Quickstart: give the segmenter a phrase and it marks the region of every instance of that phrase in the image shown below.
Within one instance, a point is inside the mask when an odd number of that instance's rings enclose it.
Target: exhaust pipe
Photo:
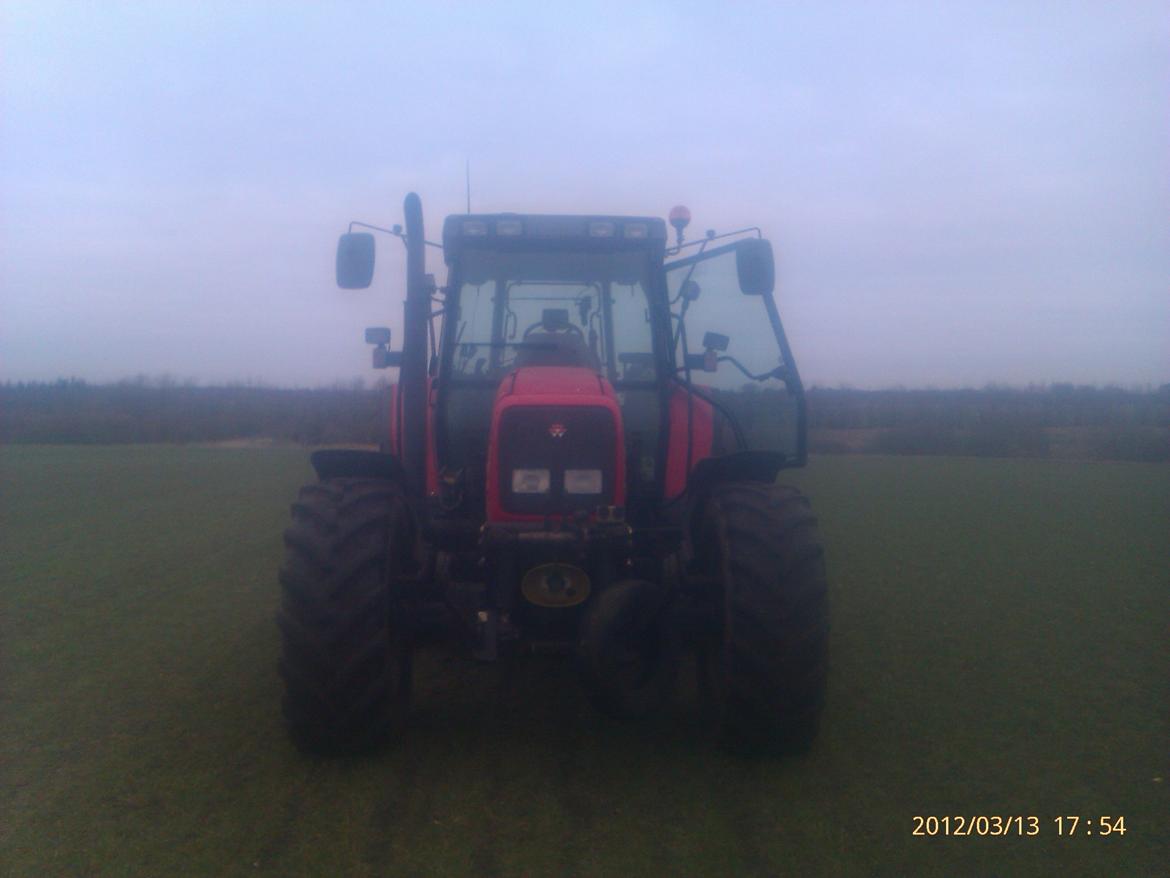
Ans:
[[[413,192],[406,196],[403,207],[406,234],[405,241],[407,256],[407,281],[404,308],[404,339],[399,381],[402,398],[402,442],[401,455],[409,493],[420,500],[426,489],[427,344],[431,289],[426,276],[425,257],[425,239],[421,199]]]

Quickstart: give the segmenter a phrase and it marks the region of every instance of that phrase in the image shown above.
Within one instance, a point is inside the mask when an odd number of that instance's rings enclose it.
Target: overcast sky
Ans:
[[[807,384],[946,386],[1063,381],[1130,384],[1170,382],[1170,4],[1157,3],[614,3],[54,3],[3,1],[0,55],[0,380],[41,380],[73,375],[97,382],[144,373],[212,383],[240,380],[312,386],[374,375],[361,334],[365,325],[400,325],[402,286],[401,244],[380,239],[378,276],[368,292],[339,292],[332,281],[335,240],[352,218],[387,226],[401,221],[401,198],[412,189],[421,194],[431,238],[445,215],[464,210],[464,160],[471,161],[473,208],[482,211],[664,214],[677,202],[691,207],[694,231],[760,225],[778,248],[780,309]]]

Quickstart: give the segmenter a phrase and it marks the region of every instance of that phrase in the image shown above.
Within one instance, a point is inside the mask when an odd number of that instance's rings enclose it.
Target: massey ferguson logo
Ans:
[[[563,438],[567,433],[567,428],[562,423],[554,422],[549,427],[548,431],[550,436],[556,439]]]

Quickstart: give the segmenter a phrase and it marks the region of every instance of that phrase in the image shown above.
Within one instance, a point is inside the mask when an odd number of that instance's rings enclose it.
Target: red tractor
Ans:
[[[292,737],[304,750],[334,752],[366,749],[391,739],[407,713],[414,643],[440,617],[451,639],[480,661],[552,649],[575,655],[584,688],[600,710],[619,716],[647,715],[668,700],[680,655],[692,650],[707,670],[723,743],[736,750],[808,747],[815,735],[826,683],[828,616],[823,552],[809,504],[797,489],[776,483],[780,470],[806,464],[806,399],[775,304],[773,249],[755,228],[685,243],[686,208],[672,210],[673,246],[660,218],[501,214],[448,216],[441,236],[448,283],[440,288],[425,270],[425,241],[420,200],[411,193],[404,203],[405,227],[388,230],[405,243],[407,274],[402,351],[389,350],[389,329],[367,329],[376,367],[400,369],[382,451],[325,450],[311,455],[318,481],[303,488],[293,506],[280,582],[284,712]],[[374,237],[352,225],[339,242],[336,277],[345,289],[368,288],[374,272]]]

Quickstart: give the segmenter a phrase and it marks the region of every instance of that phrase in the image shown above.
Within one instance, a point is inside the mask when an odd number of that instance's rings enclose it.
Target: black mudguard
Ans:
[[[345,449],[326,449],[313,452],[309,458],[319,480],[338,478],[375,478],[391,480],[405,487],[405,471],[399,458],[393,455],[372,451]]]
[[[742,451],[733,454],[703,459],[697,463],[691,473],[687,488],[687,509],[688,529],[694,539],[697,523],[701,521],[705,504],[714,486],[729,482],[754,482],[771,483],[775,481],[780,470],[794,464],[784,453],[767,451]]]
[[[762,451],[743,451],[723,456],[703,459],[695,465],[688,482],[688,493],[696,497],[705,495],[716,484],[732,481],[774,482],[781,469],[790,464],[786,455],[778,452]]]

